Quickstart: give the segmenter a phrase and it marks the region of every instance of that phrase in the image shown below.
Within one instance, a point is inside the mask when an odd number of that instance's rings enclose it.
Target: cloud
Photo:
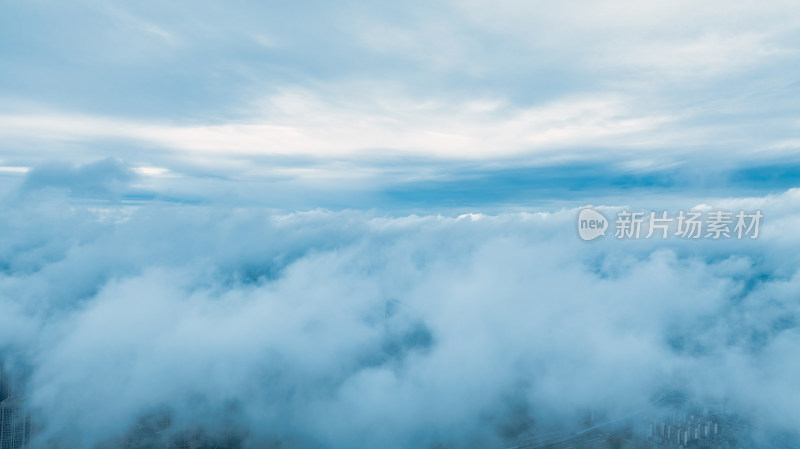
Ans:
[[[673,120],[669,116],[642,115],[632,110],[626,99],[610,96],[567,99],[538,107],[518,108],[495,101],[479,101],[456,103],[433,99],[417,101],[390,94],[384,88],[366,95],[362,93],[336,99],[301,89],[288,89],[255,104],[254,115],[247,120],[210,125],[169,125],[105,119],[101,117],[65,115],[5,116],[0,131],[12,139],[41,144],[41,140],[77,140],[87,142],[100,139],[124,139],[187,154],[210,154],[217,158],[249,156],[302,156],[326,159],[369,155],[377,150],[396,154],[455,160],[491,159],[586,146],[642,146],[643,135]]]
[[[587,409],[613,418],[650,408],[653,396],[670,389],[704,404],[721,402],[746,416],[763,435],[798,439],[798,238],[799,212],[797,182],[797,33],[800,17],[794,1],[696,2],[486,2],[292,3],[102,2],[90,0],[67,6],[33,2],[0,8],[0,131],[0,358],[9,372],[21,375],[39,447],[103,448],[134,437],[142,446],[190,438],[234,447],[361,448],[501,447],[517,439],[580,426]],[[760,238],[753,241],[617,242],[610,235],[588,244],[575,236],[576,208],[588,202],[611,214],[619,207],[762,209],[766,215]]]
[[[105,199],[117,197],[136,179],[136,174],[130,168],[120,161],[111,158],[76,167],[67,163],[50,163],[35,168],[28,173],[22,187],[24,191],[32,192],[44,189],[56,189],[65,191],[74,196],[81,197],[103,198]]]
[[[778,196],[730,200],[710,206],[761,207],[766,215],[760,238],[754,241],[626,242],[606,238],[587,244],[575,236],[575,211],[489,215],[387,217],[365,212],[272,213],[261,209],[172,205],[85,207],[55,199],[43,204],[15,204],[15,213],[0,220],[6,246],[0,248],[0,318],[13,326],[0,328],[2,357],[29,368],[26,390],[41,447],[92,447],[113,442],[150,425],[153,439],[202,434],[211,439],[234,438],[247,448],[281,443],[293,447],[499,447],[516,438],[578,424],[587,409],[620,416],[649,407],[649,399],[665,388],[679,389],[698,401],[725,401],[768,431],[797,429],[798,404],[786,395],[798,388],[796,366],[798,263],[795,252],[796,190]]]
[[[791,2],[775,2],[767,5],[757,2],[743,2],[732,7],[724,2],[710,2],[700,7],[690,2],[670,2],[660,1],[644,4],[626,0],[606,2],[570,1],[553,8],[544,8],[540,2],[513,2],[503,8],[496,8],[489,2],[478,0],[458,4],[466,17],[479,27],[522,41],[533,52],[544,55],[559,52],[569,56],[577,65],[611,74],[605,81],[614,85],[614,76],[629,83],[644,79],[647,83],[637,84],[640,89],[659,89],[670,83],[680,83],[684,86],[701,85],[732,74],[757,71],[791,57],[796,51],[794,40],[799,17]]]
[[[7,99],[0,125],[5,152],[35,146],[45,153],[66,145],[84,150],[100,139],[122,140],[140,147],[166,149],[180,157],[213,152],[217,161],[243,154],[272,154],[319,157],[359,157],[389,150],[404,154],[491,160],[516,155],[537,155],[543,150],[575,154],[591,147],[629,154],[642,150],[689,152],[702,149],[726,156],[776,146],[796,135],[793,79],[798,15],[792,2],[693,5],[686,2],[569,2],[556,8],[536,2],[512,2],[501,9],[485,1],[377,6],[358,2],[334,9],[319,4],[312,14],[290,6],[240,5],[228,8],[200,5],[151,8],[115,3],[86,2],[54,19],[55,12],[31,5],[5,15],[9,42],[22,42],[21,50],[8,49],[16,70],[5,73],[10,87],[0,94]],[[41,38],[27,33],[50,19],[54,34],[69,34],[71,39]],[[61,73],[58,86],[43,85],[37,72],[43,64]],[[266,35],[279,44],[271,47],[258,43]],[[58,63],[62,54],[78,55],[67,64]],[[286,23],[305,23],[303,34]]]

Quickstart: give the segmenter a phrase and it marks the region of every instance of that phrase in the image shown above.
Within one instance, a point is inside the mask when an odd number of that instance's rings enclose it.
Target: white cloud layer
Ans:
[[[381,92],[349,98],[331,99],[303,89],[290,89],[255,103],[251,117],[241,121],[208,125],[174,125],[118,120],[100,117],[63,114],[8,115],[0,118],[0,137],[42,147],[49,142],[80,141],[87,142],[104,139],[132,140],[141,144],[182,152],[183,156],[209,154],[219,157],[248,155],[253,156],[308,156],[322,158],[386,155],[394,154],[449,159],[488,159],[587,146],[618,146],[647,148],[652,137],[645,135],[672,121],[671,117],[636,113],[624,98],[606,96],[566,99],[538,107],[518,108],[499,101],[476,101],[453,103],[437,100],[417,101]],[[579,154],[571,151],[561,157],[574,158]]]
[[[614,417],[642,409],[662,388],[678,388],[698,401],[724,401],[770,431],[798,429],[800,365],[798,361],[798,242],[799,193],[793,190],[773,197],[728,200],[710,206],[761,208],[766,218],[757,241],[670,243],[604,240],[588,244],[575,236],[575,211],[489,215],[381,217],[361,212],[323,212],[274,214],[252,209],[164,206],[90,208],[43,196],[37,203],[7,198],[0,224],[0,355],[30,372],[26,390],[42,447],[88,447],[123,436],[150,414],[168,409],[171,417],[162,435],[199,427],[212,436],[233,428],[245,447],[266,447],[279,441],[290,447],[500,447],[510,439],[578,420],[586,409],[602,410]]]

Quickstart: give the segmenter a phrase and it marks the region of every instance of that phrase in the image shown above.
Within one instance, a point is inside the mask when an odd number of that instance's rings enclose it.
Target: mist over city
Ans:
[[[704,2],[567,1],[562,3],[463,1],[403,2],[165,2],[13,0],[0,4],[0,449],[369,449],[800,449],[800,6],[790,1]]]

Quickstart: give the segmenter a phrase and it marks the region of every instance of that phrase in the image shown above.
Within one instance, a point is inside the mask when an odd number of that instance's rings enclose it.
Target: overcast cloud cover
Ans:
[[[679,392],[699,404],[722,404],[751,421],[755,448],[800,441],[800,79],[800,8],[795,1],[576,1],[278,2],[11,0],[0,2],[0,356],[3,370],[22,378],[20,395],[31,414],[36,448],[110,448],[135,435],[139,448],[187,435],[200,435],[216,444],[246,448],[503,448],[518,440],[580,428],[591,410],[611,421],[649,410],[664,392]],[[576,230],[577,209],[590,203],[611,218],[621,209],[763,211],[758,239],[617,240],[610,234],[591,243],[579,240]]]
[[[743,189],[786,190],[797,182],[798,127],[800,13],[794,0],[723,2],[656,1],[644,3],[630,0],[545,2],[505,1],[365,2],[169,2],[11,0],[0,5],[0,149],[2,172],[12,175],[55,159],[83,165],[112,155],[145,172],[145,182],[163,197],[193,201],[221,195],[241,201],[263,201],[264,191],[281,190],[285,208],[374,207],[391,200],[426,206],[462,202],[455,185],[474,193],[474,183],[507,179],[506,170],[543,168],[564,172],[591,166],[595,189],[606,189],[607,180],[726,196]],[[494,189],[477,203],[531,201],[532,196],[587,187],[568,175],[549,179],[545,189],[530,175],[512,189]],[[242,186],[242,181],[260,186],[256,195]],[[764,186],[764,171],[774,172]]]
[[[678,389],[701,401],[724,401],[770,431],[794,431],[800,426],[797,250],[800,192],[793,190],[777,196],[720,202],[717,207],[759,207],[769,219],[758,240],[696,241],[655,244],[650,241],[580,241],[575,235],[575,211],[446,217],[434,215],[392,218],[367,212],[321,210],[288,214],[199,206],[73,207],[66,198],[26,193],[4,200],[8,213],[1,219],[0,344],[8,363],[31,372],[26,388],[43,447],[90,447],[129,432],[142,417],[167,410],[172,418],[164,435],[200,428],[220,438],[231,433],[247,447],[336,447],[500,447],[515,437],[535,435],[537,430],[576,426],[586,410],[603,411],[616,418],[650,407],[649,401],[665,389]]]

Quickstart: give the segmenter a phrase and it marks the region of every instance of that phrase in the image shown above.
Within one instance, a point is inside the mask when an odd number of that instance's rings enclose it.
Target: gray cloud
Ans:
[[[130,183],[138,177],[125,163],[112,158],[108,158],[79,166],[66,163],[49,163],[38,166],[28,173],[23,184],[23,191],[36,191],[46,189],[58,189],[77,197],[109,199],[117,198],[130,188]]]

